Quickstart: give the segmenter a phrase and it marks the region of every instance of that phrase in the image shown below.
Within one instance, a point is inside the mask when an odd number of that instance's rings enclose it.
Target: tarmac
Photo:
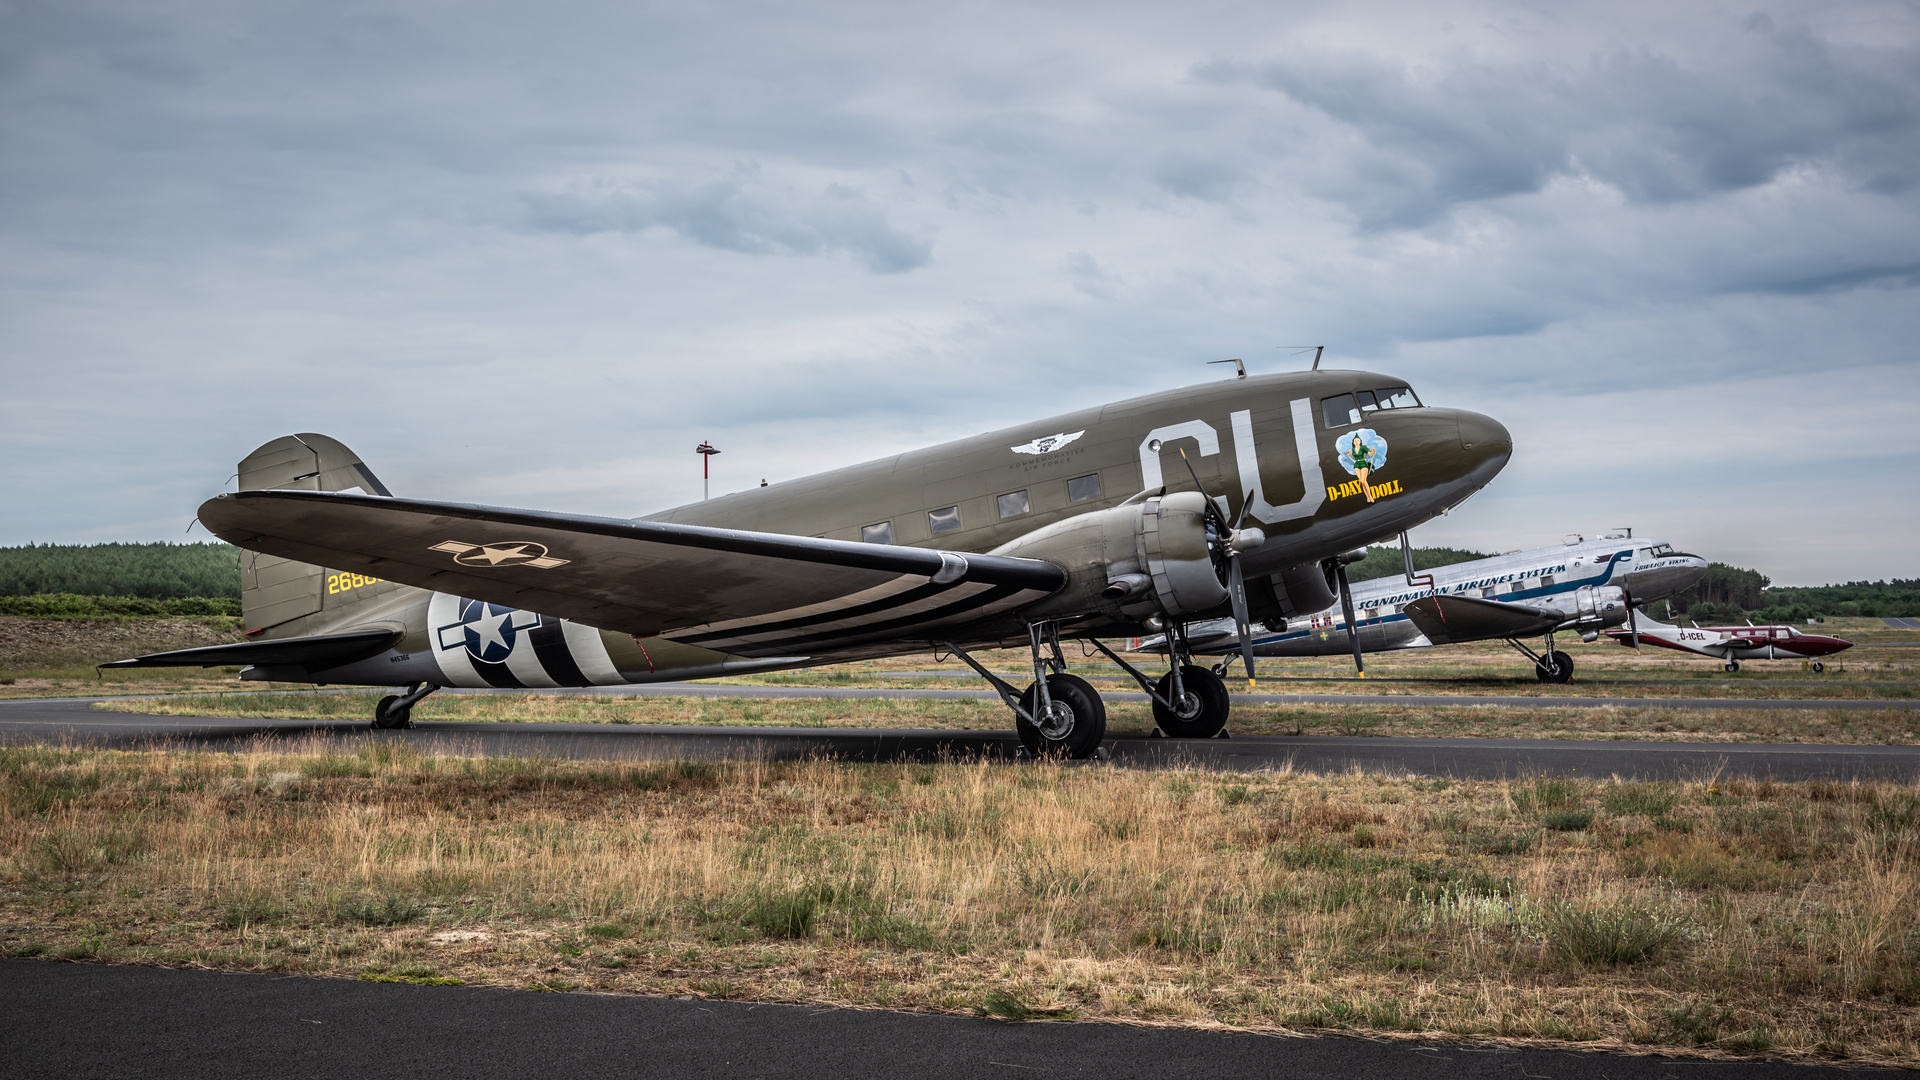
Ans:
[[[805,1078],[913,1077],[917,1080],[1194,1078],[1271,1077],[1289,1080],[1453,1080],[1459,1078],[1511,1080],[1822,1080],[1895,1075],[1892,1071],[1762,1062],[1726,1062],[1553,1049],[1482,1047],[1330,1036],[1296,1037],[1218,1030],[1079,1022],[1017,1023],[947,1015],[462,987],[422,987],[300,977],[15,960],[0,961],[0,1075],[16,1080],[138,1077],[144,1080],[403,1078],[640,1077]]]
[[[1013,759],[1019,746],[1011,727],[1002,731],[463,722],[419,722],[404,731],[371,731],[366,723],[166,716],[92,710],[92,699],[15,699],[0,702],[0,742],[77,742],[112,747],[191,746],[214,750],[243,750],[258,739],[315,738],[351,747],[371,741],[403,742],[426,752],[469,755],[521,755],[583,760],[786,759],[821,757],[864,762],[979,757]],[[1708,743],[1546,739],[1467,739],[1260,735],[1189,741],[1111,734],[1106,743],[1114,765],[1149,768],[1186,767],[1239,771],[1291,769],[1318,772],[1366,771],[1462,779],[1497,779],[1541,775],[1617,776],[1638,779],[1693,779],[1717,775],[1743,775],[1781,780],[1913,780],[1920,775],[1920,745]],[[773,687],[698,688],[777,691],[817,697],[822,691]],[[885,691],[840,691],[842,695],[882,695]]]

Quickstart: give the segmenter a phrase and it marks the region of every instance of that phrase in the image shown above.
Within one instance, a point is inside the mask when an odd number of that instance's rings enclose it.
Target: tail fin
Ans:
[[[304,433],[278,438],[259,447],[239,463],[239,490],[274,489],[333,491],[357,490],[383,497],[392,494],[348,447],[325,435]],[[326,595],[326,570],[320,567],[255,552],[241,553],[241,593],[244,624],[250,636],[322,612]],[[294,633],[304,632],[302,627],[288,627]]]

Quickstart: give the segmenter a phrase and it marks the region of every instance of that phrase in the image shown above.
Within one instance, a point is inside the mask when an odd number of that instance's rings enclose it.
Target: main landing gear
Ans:
[[[1105,760],[1106,709],[1098,693],[1086,680],[1067,673],[1056,623],[1034,623],[1029,628],[1035,680],[1024,692],[1018,692],[955,644],[937,641],[936,646],[959,658],[993,686],[1015,715],[1015,728],[1026,752],[1035,757]],[[1222,737],[1231,705],[1223,680],[1207,668],[1192,663],[1183,631],[1171,633],[1170,671],[1155,681],[1094,638],[1085,639],[1135,680],[1150,697],[1160,734],[1181,738]]]
[[[1573,675],[1574,663],[1571,656],[1553,648],[1553,636],[1550,632],[1546,637],[1546,653],[1537,653],[1515,639],[1506,639],[1507,644],[1533,661],[1537,678],[1540,682],[1562,684],[1569,683]]]
[[[1729,659],[1723,663],[1723,670],[1729,673],[1739,672],[1740,666],[1738,661]]]
[[[410,726],[410,708],[440,687],[432,684],[412,683],[403,695],[388,695],[377,702],[372,726],[376,729],[402,729]]]

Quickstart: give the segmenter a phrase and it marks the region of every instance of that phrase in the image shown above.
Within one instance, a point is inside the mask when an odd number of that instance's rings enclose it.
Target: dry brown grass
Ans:
[[[1912,786],[1750,783],[1629,784],[1544,778],[1518,783],[1425,782],[1384,776],[1166,773],[1044,765],[768,763],[594,763],[418,756],[397,743],[370,741],[356,753],[265,746],[241,755],[14,747],[0,753],[0,949],[20,955],[519,986],[1160,1022],[1339,1028],[1470,1038],[1505,1037],[1920,1064],[1915,1006],[1920,1004],[1920,791]]]

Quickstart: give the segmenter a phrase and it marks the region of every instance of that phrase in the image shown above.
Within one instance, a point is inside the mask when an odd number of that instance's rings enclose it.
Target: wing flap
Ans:
[[[192,648],[145,655],[99,665],[103,668],[181,667],[273,664],[306,665],[316,668],[334,666],[377,655],[390,647],[404,635],[395,629],[374,629],[362,631],[306,637],[252,641]]]
[[[332,492],[255,490],[221,495],[200,507],[200,519],[216,536],[251,550],[560,617],[637,636],[727,626],[800,612],[828,612],[855,596],[873,596],[907,586],[951,594],[939,609],[949,618],[965,614],[969,596],[1004,607],[1045,596],[1065,584],[1066,572],[1045,561],[673,524]]]
[[[1405,604],[1404,611],[1420,631],[1436,645],[1458,643],[1500,638],[1530,636],[1557,627],[1564,617],[1560,614],[1516,603],[1505,603],[1473,597],[1447,596],[1427,596]]]

